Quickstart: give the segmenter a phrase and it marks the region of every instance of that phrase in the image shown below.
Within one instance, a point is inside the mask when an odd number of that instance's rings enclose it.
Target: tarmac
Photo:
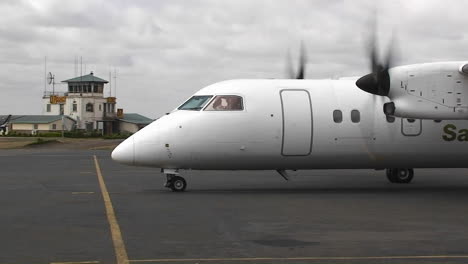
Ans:
[[[131,167],[117,164],[111,160],[109,151],[65,150],[0,150],[0,264],[47,263],[77,264],[106,263],[334,263],[468,263],[468,169],[416,169],[412,184],[390,184],[382,171],[362,170],[299,171],[293,173],[292,181],[287,182],[274,171],[182,171],[189,187],[185,193],[174,193],[163,187],[165,178],[158,169]]]

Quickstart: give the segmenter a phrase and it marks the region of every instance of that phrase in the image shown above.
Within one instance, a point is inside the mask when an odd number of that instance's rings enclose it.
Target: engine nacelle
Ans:
[[[405,118],[420,119],[447,120],[468,119],[468,63],[464,62],[445,62],[443,63],[433,63],[403,66],[397,67],[390,69],[390,74],[391,78],[388,96],[391,100],[391,103],[384,104],[384,114]]]

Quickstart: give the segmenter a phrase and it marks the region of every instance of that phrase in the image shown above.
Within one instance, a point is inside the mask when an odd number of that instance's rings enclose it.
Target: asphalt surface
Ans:
[[[163,187],[164,177],[157,169],[129,167],[112,162],[108,151],[77,151],[5,150],[0,152],[0,264],[45,263],[117,263],[116,254],[124,252],[130,263],[457,263],[468,263],[468,169],[423,169],[415,171],[415,178],[411,184],[405,185],[388,183],[382,171],[360,170],[302,171],[294,173],[292,181],[286,182],[275,172],[255,172],[187,171],[182,173],[189,185],[186,193],[174,193]],[[115,215],[115,224],[109,224],[108,205],[104,202],[93,155],[96,155]],[[116,246],[114,233],[116,224],[121,234],[122,247]]]

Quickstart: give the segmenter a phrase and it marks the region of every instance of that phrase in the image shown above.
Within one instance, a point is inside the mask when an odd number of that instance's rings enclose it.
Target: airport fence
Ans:
[[[66,131],[63,136],[67,138],[92,138],[115,139],[124,139],[129,137],[132,133],[118,133],[107,135],[103,135],[97,131],[90,131],[92,132],[84,131]],[[30,133],[21,133],[12,131],[5,135],[0,134],[0,136],[7,137],[30,137],[45,138],[62,137],[62,132],[48,132],[38,133],[34,135]]]

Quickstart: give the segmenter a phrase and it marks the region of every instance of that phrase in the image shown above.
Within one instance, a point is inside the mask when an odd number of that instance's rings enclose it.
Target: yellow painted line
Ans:
[[[111,200],[110,196],[107,190],[97,157],[94,154],[94,160],[98,179],[105,206],[107,218],[109,224],[113,243],[116,256],[117,264],[128,264],[129,262],[127,253],[120,229]]]
[[[84,194],[93,194],[96,192],[72,192],[73,195]]]
[[[352,257],[288,257],[280,258],[270,257],[242,258],[188,258],[174,259],[152,259],[130,260],[129,259],[130,263],[160,262],[190,262],[203,261],[207,262],[224,261],[309,261],[340,260],[380,260],[403,259],[468,259],[468,255],[435,255],[433,256],[374,256]]]
[[[96,264],[101,262],[98,261],[83,261],[79,262],[52,262],[49,264]]]

